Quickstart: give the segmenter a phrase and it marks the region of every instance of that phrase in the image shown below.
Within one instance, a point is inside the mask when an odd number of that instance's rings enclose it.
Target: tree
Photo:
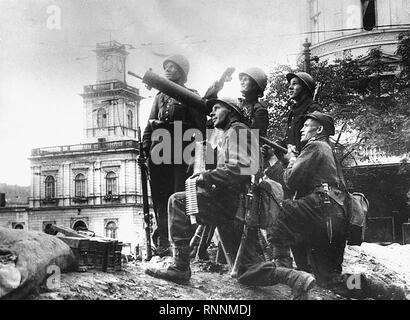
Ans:
[[[349,56],[344,59],[340,59],[331,64],[326,61],[315,64],[312,68],[312,75],[319,86],[317,100],[321,106],[323,112],[331,114],[334,118],[338,129],[344,128],[340,140],[343,145],[340,149],[345,155],[352,150],[367,147],[379,148],[387,153],[407,153],[410,149],[410,41],[410,37],[407,33],[399,36],[399,44],[396,54],[401,58],[398,74],[397,67],[384,62],[382,52],[378,49],[371,50],[368,56],[353,58]],[[288,86],[285,75],[289,72],[294,72],[301,69],[292,70],[289,66],[280,65],[274,67],[270,73],[266,96],[269,105],[270,127],[268,134],[271,139],[279,139],[283,137],[286,127],[286,115],[289,109],[287,90]]]

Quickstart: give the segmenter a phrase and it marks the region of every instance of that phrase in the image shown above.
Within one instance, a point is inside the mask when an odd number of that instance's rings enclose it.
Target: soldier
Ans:
[[[241,90],[242,98],[240,99],[242,106],[245,110],[246,116],[252,129],[259,129],[259,134],[266,137],[267,130],[269,123],[267,107],[265,103],[258,99],[264,96],[264,91],[267,85],[267,76],[260,68],[253,67],[242,71],[244,72],[239,73],[239,78],[241,86]]]
[[[288,73],[286,77],[289,84],[289,91],[290,97],[295,103],[288,115],[286,136],[283,144],[295,146],[295,151],[300,152],[301,147],[300,134],[304,121],[304,116],[307,114],[317,110],[319,106],[313,99],[315,88],[315,83],[311,75],[305,72],[299,72],[295,73]]]
[[[265,136],[266,136],[269,121],[267,107],[265,103],[258,100],[264,95],[264,91],[267,85],[267,76],[261,68],[251,67],[239,73],[238,77],[239,77],[241,87],[240,91],[242,95],[238,100],[245,115],[246,120],[251,129],[259,129],[259,134]],[[206,251],[210,244],[213,234],[214,229],[208,226],[205,230],[200,232],[199,234],[203,233],[207,240],[205,244],[199,248],[198,256],[203,259],[208,259],[208,255]],[[204,97],[207,99],[216,98],[218,93],[223,87],[224,81],[217,81],[208,89]],[[218,134],[215,134],[210,137],[210,144],[214,146],[219,138]],[[196,255],[196,248],[199,244],[199,238],[196,238],[193,244],[192,256]]]
[[[289,255],[289,246],[294,244],[299,235],[308,249],[309,261],[316,279],[320,285],[327,286],[338,282],[341,273],[348,223],[346,216],[346,209],[344,201],[346,195],[342,187],[342,179],[339,175],[335,158],[328,138],[335,133],[333,118],[328,115],[316,111],[305,116],[304,126],[301,130],[301,142],[304,146],[298,156],[290,150],[286,156],[289,160],[288,167],[284,171],[281,164],[271,151],[269,161],[272,165],[266,172],[267,176],[275,180],[283,178],[285,183],[296,195],[295,200],[284,200],[282,204],[283,209],[279,215],[278,219],[268,239],[278,252]]]
[[[305,72],[298,72],[296,73],[288,73],[286,77],[289,84],[289,94],[291,99],[295,102],[288,114],[286,135],[282,144],[296,152],[300,152],[302,146],[301,143],[301,132],[304,122],[304,117],[309,113],[316,110],[320,107],[313,99],[315,88],[315,83],[311,75]],[[306,271],[311,271],[307,258],[306,249],[304,246],[303,241],[299,241],[292,246],[292,252],[298,269]],[[288,258],[279,260],[278,264],[290,267],[292,264],[292,259]],[[285,197],[288,198],[292,196],[291,192],[284,186]],[[283,161],[286,163],[286,159],[280,159]],[[262,151],[266,150],[264,145]],[[282,256],[281,252],[276,254]]]
[[[244,116],[235,99],[224,98],[211,100],[207,103],[212,109],[211,116],[215,127],[223,130],[221,144],[218,148],[218,163],[215,169],[201,173],[197,181],[198,191],[197,197],[199,212],[196,216],[198,223],[216,225],[233,225],[238,205],[240,194],[245,191],[250,181],[250,176],[258,171],[259,153],[259,147],[257,136],[251,135],[248,127],[242,121]],[[191,274],[189,252],[190,254],[189,242],[195,231],[195,225],[191,225],[190,219],[185,213],[186,199],[185,192],[177,192],[170,197],[168,206],[170,238],[174,249],[173,263],[167,268],[161,269],[150,267],[146,269],[146,273],[152,276],[176,282],[184,282],[189,281]],[[307,290],[314,282],[314,278],[305,273],[285,268],[279,268],[271,273],[270,284],[286,283],[299,292]],[[250,169],[253,163],[256,168]],[[239,139],[245,135],[247,139]]]
[[[183,135],[186,130],[192,128],[198,128],[204,135],[206,120],[206,116],[192,108],[185,105],[163,93],[159,92],[156,96],[152,107],[148,122],[143,135],[143,142],[144,148],[149,158],[148,164],[150,173],[151,183],[151,191],[155,212],[158,229],[154,232],[158,237],[156,242],[157,246],[157,255],[162,256],[169,254],[167,203],[169,196],[176,192],[184,190],[185,186],[185,180],[189,175],[187,172],[187,165],[184,163],[175,163],[173,158],[174,152],[181,152],[181,158],[184,147],[190,142],[183,142]],[[155,164],[151,156],[153,148],[158,144],[158,141],[152,143],[152,135],[154,130],[159,128],[166,129],[170,132],[172,145],[171,150],[172,160],[170,164]],[[163,66],[166,78],[182,86],[186,83],[189,70],[189,62],[183,55],[176,54],[168,57],[163,61]],[[181,137],[175,137],[180,140],[181,150],[173,150],[177,146],[173,144],[175,140],[173,129],[176,122],[182,123],[182,133]]]
[[[239,73],[240,86],[241,86],[240,90],[242,97],[238,100],[245,112],[245,116],[249,123],[251,129],[259,129],[259,133],[265,137],[269,123],[267,107],[265,102],[259,100],[264,94],[267,84],[267,76],[261,68],[251,67]],[[218,93],[223,87],[224,81],[217,81],[211,85],[204,96],[205,99],[212,99],[217,98]]]

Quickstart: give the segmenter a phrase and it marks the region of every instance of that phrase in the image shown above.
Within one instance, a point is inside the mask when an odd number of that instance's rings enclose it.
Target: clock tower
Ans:
[[[126,84],[126,57],[128,53],[125,49],[125,45],[121,44],[116,41],[111,41],[103,43],[98,43],[95,50],[97,59],[97,78],[96,84],[84,86],[84,92],[80,95],[83,97],[85,112],[85,133],[87,142],[107,141],[111,141],[133,139],[137,139],[137,131],[139,124],[139,106],[141,97],[137,88],[130,86]]]
[[[110,42],[101,43],[97,44],[95,51],[97,55],[97,82],[100,83],[110,82],[116,80],[126,82],[125,77],[125,67],[126,57],[128,53],[125,49],[125,45],[120,44],[116,41],[108,41]]]

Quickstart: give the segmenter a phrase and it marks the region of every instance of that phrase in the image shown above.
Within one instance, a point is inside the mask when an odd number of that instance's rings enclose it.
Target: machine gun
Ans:
[[[209,108],[206,104],[207,100],[197,95],[186,88],[171,81],[149,70],[142,77],[130,71],[127,73],[139,79],[144,83],[150,88],[154,88],[187,105],[187,106],[195,108],[201,112],[207,115],[212,111]],[[260,141],[265,144],[266,144],[275,149],[284,153],[287,153],[287,149],[272,141],[265,137],[260,136]],[[219,82],[225,81],[223,79],[227,78],[231,75],[234,70],[233,68],[228,68],[224,73]]]
[[[147,261],[151,260],[152,256],[151,243],[151,219],[149,209],[148,199],[147,182],[147,168],[145,163],[146,159],[144,153],[143,143],[141,137],[141,131],[139,126],[138,129],[139,151],[138,162],[141,173],[141,184],[142,188],[143,206],[143,210],[145,226],[146,240],[146,259]]]

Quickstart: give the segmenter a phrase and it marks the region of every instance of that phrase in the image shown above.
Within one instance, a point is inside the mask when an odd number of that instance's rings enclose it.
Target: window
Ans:
[[[106,237],[114,239],[116,239],[117,233],[116,235],[117,225],[114,221],[111,221],[106,224]]]
[[[107,126],[107,114],[105,109],[104,108],[100,108],[98,111],[97,116],[97,124],[98,128],[102,128]]]
[[[106,176],[106,193],[108,196],[117,194],[117,177],[115,173],[111,171]]]
[[[45,180],[45,198],[48,199],[54,199],[55,197],[55,178],[52,176],[47,176]]]
[[[362,6],[363,30],[364,29],[370,31],[375,27],[376,23],[376,11],[375,0],[361,0]]]
[[[14,223],[13,221],[12,226],[12,228],[18,230],[23,230],[24,228],[24,223]]]
[[[129,110],[127,114],[127,124],[128,128],[132,129],[133,127],[133,114],[131,110]]]
[[[86,184],[85,185],[86,180],[84,174],[79,173],[75,178],[75,197],[84,197],[86,196],[86,192],[85,188]]]
[[[76,231],[87,231],[88,229],[88,228],[85,222],[81,220],[79,220],[75,222],[72,228],[73,229]]]

